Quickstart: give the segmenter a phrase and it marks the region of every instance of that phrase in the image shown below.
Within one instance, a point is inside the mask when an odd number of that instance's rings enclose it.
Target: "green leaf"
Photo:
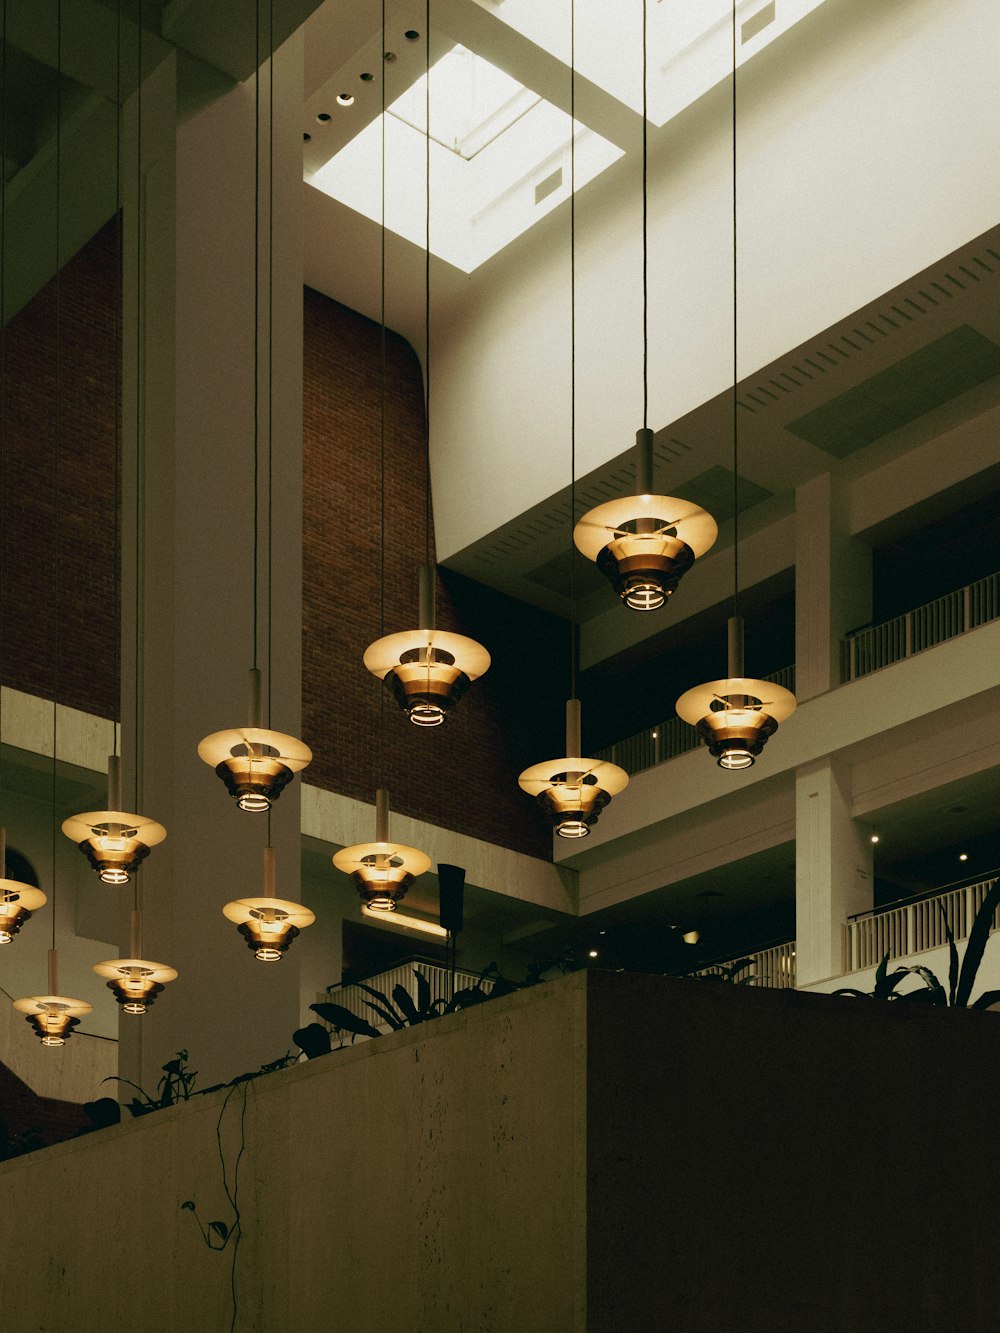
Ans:
[[[893,998],[902,1003],[932,1005],[948,1007],[948,999],[944,988],[939,984],[934,988],[929,987],[899,994]]]
[[[974,1009],[987,1009],[992,1005],[1000,1002],[1000,990],[991,990],[983,993],[970,1007]]]
[[[847,996],[859,998],[873,998],[872,994],[853,988],[840,988],[830,993],[834,996]]]
[[[970,932],[953,1001],[957,1007],[967,1007],[971,993],[990,933],[1000,897],[1000,878],[998,878],[990,889],[977,913]]]
[[[420,1023],[423,1019],[406,988],[401,984],[395,986],[392,993],[392,999],[411,1026]]]
[[[366,1019],[359,1017],[345,1007],[331,1002],[322,1002],[309,1006],[313,1011],[337,1028],[349,1031],[357,1035],[376,1037],[380,1035],[378,1029],[372,1026]]]

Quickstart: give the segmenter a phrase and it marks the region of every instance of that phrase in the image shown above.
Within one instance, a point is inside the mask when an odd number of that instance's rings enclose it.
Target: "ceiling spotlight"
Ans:
[[[872,844],[879,844],[880,839],[878,834],[871,834],[870,840]]]
[[[322,112],[317,114],[316,119],[320,123],[325,123],[330,121],[331,117],[330,113]]]
[[[591,949],[588,953],[588,957],[593,958],[598,958],[598,951],[595,949]]]
[[[961,862],[965,862],[969,859],[968,854],[963,852],[964,853],[959,854],[959,858],[958,858]]]
[[[343,107],[348,107],[354,104],[355,99],[353,95],[347,92],[341,92],[336,97],[337,104]]]

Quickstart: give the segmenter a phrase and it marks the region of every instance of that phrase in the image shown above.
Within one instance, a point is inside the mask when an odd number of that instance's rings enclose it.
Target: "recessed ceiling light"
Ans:
[[[960,854],[958,859],[962,862],[968,861],[968,854],[964,852]]]
[[[872,844],[877,844],[880,840],[879,835],[875,834],[871,834],[870,840]]]
[[[418,31],[411,29],[403,33],[407,41],[415,41],[419,40],[420,35]]]
[[[337,104],[343,107],[347,107],[353,105],[355,100],[354,95],[346,92],[342,92],[337,95],[336,100]]]
[[[318,113],[316,118],[318,122],[323,123],[329,122],[331,119],[330,113],[322,112]]]
[[[364,82],[370,82],[374,80],[374,76],[371,72],[365,71],[360,74],[360,80]]]
[[[588,957],[593,958],[598,958],[598,951],[594,949],[589,951]]]
[[[606,930],[600,930],[598,934],[602,936],[607,934]]]

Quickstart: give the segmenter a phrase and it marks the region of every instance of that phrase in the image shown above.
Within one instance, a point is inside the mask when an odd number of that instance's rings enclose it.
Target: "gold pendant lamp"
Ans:
[[[430,328],[430,220],[431,216],[430,171],[430,0],[425,4],[425,137],[425,263],[424,358],[426,457],[425,486],[425,563],[419,572],[417,628],[382,636],[368,647],[363,658],[365,667],[381,681],[410,721],[418,727],[431,728],[443,724],[470,685],[488,670],[492,660],[487,650],[471,637],[439,630],[436,625],[436,566],[432,557],[432,516],[430,468],[431,390]],[[384,131],[386,111],[385,80],[386,65],[383,61],[382,78],[382,300],[381,319],[382,341],[382,408],[384,416],[385,377],[385,150]],[[383,6],[383,50],[386,44]]]
[[[566,755],[531,766],[518,776],[519,787],[539,802],[556,835],[569,840],[587,837],[610,800],[627,786],[629,779],[626,771],[608,762],[582,757],[580,701],[575,697],[578,649],[576,624],[575,571],[575,548],[571,540],[570,697],[566,704]],[[575,109],[575,5],[571,2],[570,171],[570,268],[571,272],[570,331],[570,462],[570,523],[575,521],[576,344],[575,221],[575,150],[576,132]]]
[[[790,691],[771,682],[744,675],[744,623],[738,612],[739,580],[739,494],[738,302],[737,187],[737,24],[735,0],[732,11],[732,279],[733,329],[732,361],[733,583],[733,614],[728,621],[727,677],[702,684],[686,691],[676,702],[676,714],[695,728],[719,766],[732,772],[752,768],[770,737],[796,709],[796,698]]]
[[[236,924],[240,933],[259,962],[276,962],[280,960],[298,934],[316,921],[314,913],[300,903],[278,898],[275,893],[275,849],[268,845],[263,852],[264,875],[263,896],[236,900],[226,904],[222,910],[226,918]]]
[[[47,901],[46,895],[38,888],[7,877],[6,829],[0,826],[0,870],[3,876],[0,880],[0,945],[10,943],[30,918],[33,912],[44,906]]]
[[[390,841],[389,833],[389,798],[387,789],[379,788],[376,793],[375,840],[370,843],[353,845],[338,852],[332,858],[335,867],[353,879],[363,906],[371,913],[388,913],[394,911],[415,878],[430,869],[431,859],[418,849]]]

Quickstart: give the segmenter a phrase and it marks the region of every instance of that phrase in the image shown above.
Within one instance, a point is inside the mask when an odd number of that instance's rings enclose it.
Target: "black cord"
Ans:
[[[648,231],[647,223],[648,213],[648,119],[647,115],[648,101],[647,44],[647,0],[643,0],[642,27],[642,52],[643,68],[642,91],[642,257],[643,313],[642,333],[643,341],[643,430],[648,429]]]
[[[61,446],[62,380],[60,325],[61,319],[61,176],[62,98],[62,0],[57,0],[56,24],[57,66],[55,180],[55,338],[54,342],[55,420],[53,474],[53,678],[52,835],[52,869],[51,948],[56,950],[57,817],[58,799],[57,788],[59,643],[60,589],[59,466]]]
[[[386,575],[385,541],[386,487],[385,483],[386,461],[385,443],[387,366],[386,306],[386,125],[386,15],[385,0],[381,2],[381,109],[380,206],[381,216],[380,239],[380,432],[379,437],[380,517],[379,528],[380,546],[380,637],[385,635]],[[380,682],[379,687],[379,745],[377,759],[376,789],[385,787],[385,691]]]
[[[254,111],[255,119],[254,142],[254,245],[253,268],[254,287],[253,302],[253,441],[252,536],[253,567],[252,588],[252,669],[258,668],[258,574],[259,552],[259,318],[260,168],[260,43],[261,35],[260,8],[261,0],[255,0],[255,90]]]
[[[4,466],[6,446],[5,420],[6,370],[6,192],[7,98],[7,0],[2,0],[2,52],[0,56],[0,76],[2,80],[2,102],[0,106],[0,149],[4,166],[0,181],[0,515],[4,514],[5,487],[4,482]],[[3,581],[0,576],[0,658],[4,642]],[[2,572],[6,524],[0,531],[0,572]],[[6,875],[5,863],[0,865],[0,878]],[[0,736],[2,736],[2,703],[0,703]],[[2,670],[0,670],[0,686],[2,686]]]
[[[732,134],[732,240],[733,338],[733,378],[732,401],[733,423],[733,568],[734,572],[733,615],[735,619],[738,614],[739,576],[738,539],[739,520],[738,515],[738,382],[737,377],[738,355],[738,286],[737,211],[737,23],[736,0],[732,2],[732,112],[731,116]]]
[[[425,499],[425,562],[431,568],[431,522],[430,429],[431,384],[430,371],[430,262],[431,258],[430,245],[431,194],[430,185],[431,142],[430,121],[430,0],[425,0],[425,266],[425,432],[426,440]]]
[[[569,525],[570,543],[570,698],[576,699],[577,655],[576,602],[576,548],[573,536],[576,519],[576,303],[575,248],[576,201],[575,196],[576,168],[576,132],[575,109],[576,83],[575,50],[575,0],[570,1],[570,131],[570,266],[571,288],[570,317],[571,347],[571,430],[570,434],[571,456],[570,519]]]
[[[143,218],[142,122],[143,75],[142,58],[142,24],[140,11],[137,27],[137,100],[136,123],[135,318],[136,342],[135,397],[134,539],[135,543],[134,632],[135,636],[134,727],[134,810],[141,811],[141,775],[143,764],[142,729],[140,725],[143,671],[141,610],[142,606],[141,591],[143,578],[142,503],[142,462],[144,435],[142,416],[142,367],[144,352],[142,312]]]
[[[267,655],[266,726],[271,727],[272,689],[272,663],[273,643],[272,620],[273,599],[272,595],[273,505],[272,489],[273,479],[273,298],[274,180],[273,166],[274,146],[274,0],[269,0],[269,22],[268,43],[269,59],[268,156],[268,332],[268,401],[267,442]],[[268,826],[270,846],[270,821]]]
[[[116,10],[115,68],[116,72],[115,194],[116,216],[116,254],[114,295],[115,327],[114,537],[113,612],[115,624],[114,643],[114,668],[113,753],[120,754],[121,702],[121,664],[122,646],[121,623],[121,483],[122,445],[121,423],[123,391],[121,366],[122,344],[122,314],[123,220],[121,204],[122,105],[122,1],[118,0]]]

